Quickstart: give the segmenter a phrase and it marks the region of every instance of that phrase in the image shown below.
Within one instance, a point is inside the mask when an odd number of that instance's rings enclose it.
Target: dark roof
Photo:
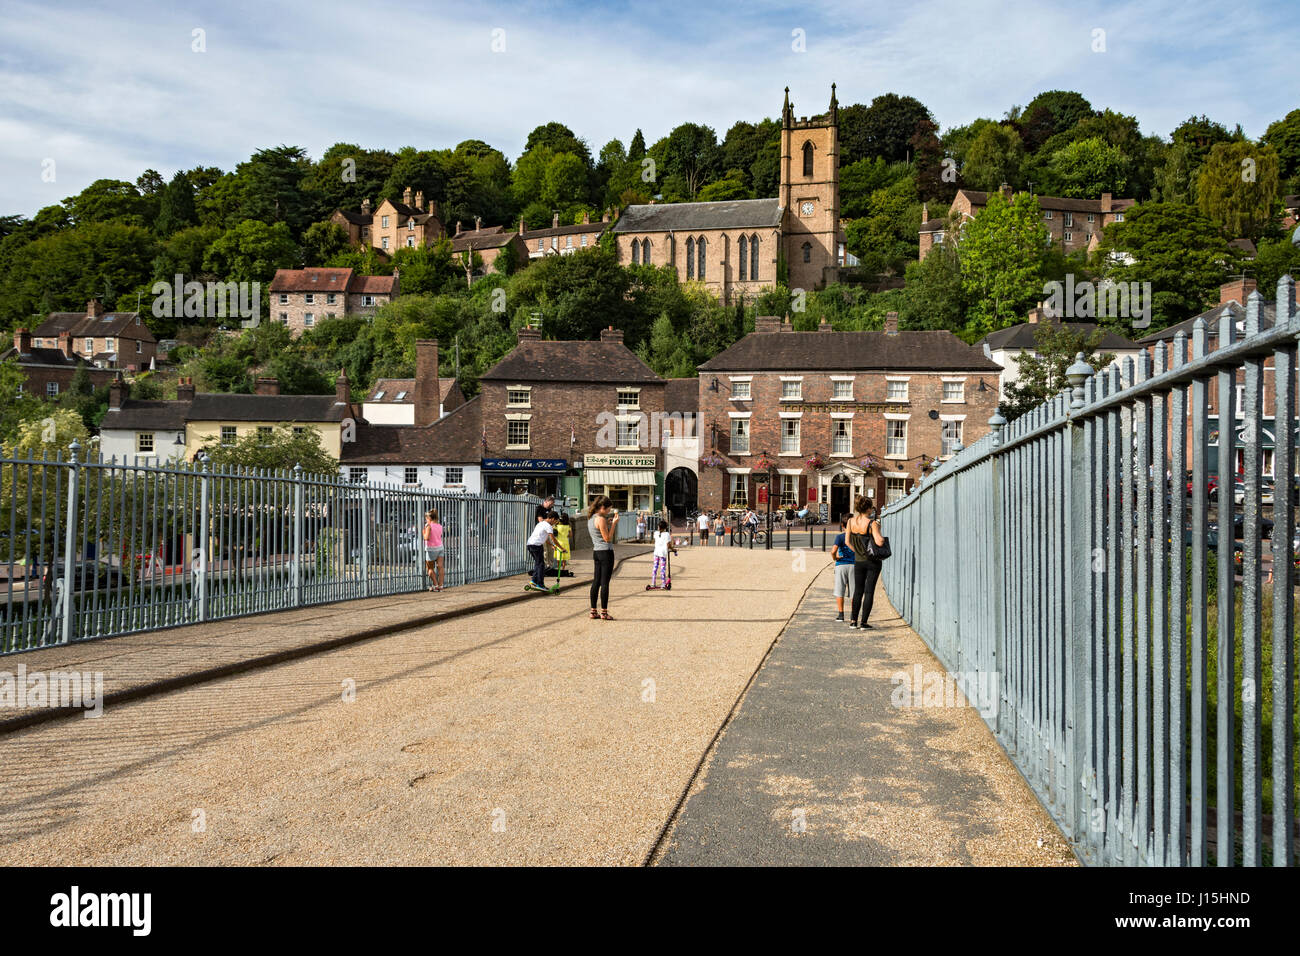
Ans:
[[[699,380],[697,376],[690,378],[674,378],[666,380],[664,399],[664,408],[667,413],[690,412],[694,413],[699,411]]]
[[[463,232],[458,236],[452,238],[452,252],[461,252],[471,248],[476,249],[499,248],[506,245],[517,237],[516,233],[502,231],[502,227],[491,227],[486,229]]]
[[[421,223],[425,223],[430,219],[436,219],[436,213],[431,211],[422,210],[399,201],[393,200],[387,200],[397,213],[404,218],[411,218]],[[382,206],[382,200],[380,204]]]
[[[783,210],[777,198],[708,202],[634,205],[628,207],[613,227],[614,233],[637,233],[739,228],[775,228],[781,226]]]
[[[1245,307],[1234,300],[1229,300],[1185,321],[1150,334],[1138,340],[1137,345],[1147,345],[1162,341],[1170,341],[1180,332],[1185,333],[1190,343],[1195,322],[1199,319],[1205,319],[1209,338],[1217,338],[1220,319],[1225,309],[1229,311],[1234,322],[1243,322],[1245,317]],[[1264,331],[1273,327],[1275,319],[1275,302],[1263,302],[1260,309],[1260,328]]]
[[[438,421],[427,426],[359,424],[355,441],[343,445],[341,459],[344,464],[379,463],[413,464],[452,463],[479,463],[482,457],[480,405],[477,396]]]
[[[46,320],[32,332],[33,336],[44,338],[56,337],[63,332],[69,332],[73,338],[88,337],[122,337],[154,342],[154,337],[143,320],[136,322],[141,317],[139,312],[114,312],[96,316],[82,313],[50,313]]]
[[[551,226],[538,229],[524,231],[521,235],[524,240],[571,234],[576,234],[596,232],[601,232],[611,224],[607,222],[593,222],[569,225]]]
[[[1032,350],[1036,348],[1035,332],[1039,326],[1049,324],[1059,327],[1063,325],[1073,331],[1090,334],[1098,327],[1096,323],[1080,322],[1071,322],[1065,323],[1049,320],[1039,323],[1026,322],[993,332],[983,338],[979,344],[987,344],[991,350],[1016,350],[1021,349]],[[1108,329],[1104,329],[1104,334],[1098,349],[1103,351],[1124,350],[1135,350],[1139,348],[1137,344]]]
[[[355,225],[370,225],[373,220],[373,214],[340,209],[335,211],[335,215],[341,216],[349,222]]]
[[[1001,368],[983,355],[982,350],[965,344],[949,331],[901,331],[893,335],[880,331],[828,332],[758,332],[750,334],[698,367],[702,371],[857,371],[950,370],[998,372]]]
[[[1230,241],[1228,244],[1229,248],[1237,249],[1243,252],[1247,256],[1253,258],[1257,253],[1257,249],[1255,243],[1251,240],[1247,238],[1239,238]]]
[[[336,402],[336,395],[269,395],[218,393],[200,393],[195,396],[188,417],[189,421],[267,421],[290,422],[337,422],[348,416],[350,405]]]
[[[392,294],[396,283],[395,276],[369,276],[355,274],[351,268],[307,268],[303,269],[278,269],[268,289],[274,293],[288,292],[301,293],[329,292],[359,294]]]
[[[1098,214],[1102,212],[1100,199],[1078,199],[1040,195],[1036,194],[1035,197],[1041,209],[1045,209]],[[973,205],[987,205],[990,193],[967,189],[963,189],[958,192],[965,194]],[[1135,199],[1111,198],[1111,213],[1124,211],[1136,204]]]
[[[552,341],[532,339],[518,344],[509,354],[479,378],[484,381],[507,380],[518,382],[550,381],[569,382],[629,383],[637,382],[658,383],[663,381],[622,342],[588,341]]]
[[[108,408],[100,425],[101,429],[124,429],[139,430],[146,429],[169,430],[183,430],[191,403],[187,400],[135,400],[127,399],[120,409]]]
[[[0,360],[16,358],[20,365],[41,365],[67,367],[74,368],[78,365],[86,363],[78,356],[67,357],[60,349],[32,347],[27,353],[19,353],[16,347],[12,347],[0,355]]]
[[[406,393],[400,404],[414,404],[415,379],[379,378],[373,385],[365,402],[370,403],[398,404],[395,396],[400,393]],[[456,383],[455,377],[439,377],[439,391],[440,399],[445,402]],[[381,391],[385,394],[382,399],[375,398]]]
[[[922,223],[919,231],[923,233],[928,232],[943,231],[945,227],[945,220],[941,219],[931,219]]]

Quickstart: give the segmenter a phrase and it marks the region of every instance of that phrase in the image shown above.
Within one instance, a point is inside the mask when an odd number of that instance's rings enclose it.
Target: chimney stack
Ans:
[[[126,396],[126,385],[120,373],[114,379],[110,386],[108,402],[108,407],[110,410],[121,409],[123,401]]]
[[[19,354],[29,354],[31,351],[31,335],[29,330],[25,328],[19,328],[15,330],[14,341],[15,346]]]
[[[345,370],[341,369],[335,381],[336,391],[336,405],[350,405],[350,389]]]
[[[480,216],[475,216],[474,223],[475,221],[475,231],[481,231],[482,227],[482,220]]]
[[[440,401],[439,362],[439,342],[435,340],[416,340],[416,366],[414,390],[414,422],[416,426],[430,425],[439,419]]]
[[[921,222],[923,224],[929,221],[928,208],[928,203],[923,202]]]
[[[178,381],[177,394],[177,401],[193,401],[195,394],[195,389],[192,378],[188,377],[183,377]]]
[[[1103,192],[1100,201],[1100,211],[1104,214],[1109,214],[1112,210],[1112,194],[1109,192]]]
[[[458,220],[456,224],[456,231],[455,236],[458,237],[461,235],[462,229],[462,223]]]
[[[1000,185],[999,190],[1004,200],[1009,203],[1013,200],[1012,188],[1005,182]]]
[[[403,196],[403,205],[410,207],[412,204],[412,190],[410,186],[408,186],[404,189]]]
[[[100,302],[96,299],[92,298],[88,303],[87,308],[87,315],[91,317],[101,317],[104,313],[104,308]]]
[[[371,215],[371,202],[369,198],[362,198],[361,207],[361,211],[363,215]]]
[[[602,223],[607,223],[610,219],[610,211],[607,206],[602,215]]]
[[[1234,301],[1243,306],[1251,292],[1256,291],[1257,287],[1257,282],[1254,278],[1238,277],[1222,285],[1220,289],[1220,296],[1219,305],[1223,305],[1230,301]]]
[[[278,379],[274,377],[258,377],[255,382],[254,394],[259,395],[280,395]]]
[[[517,334],[517,340],[520,345],[526,342],[537,341],[541,339],[541,330],[533,328],[526,324],[518,329]]]
[[[522,217],[519,222],[518,233],[521,237],[525,234],[525,222]]]
[[[895,311],[891,311],[886,314],[884,325],[884,330],[887,335],[898,335],[898,313]]]
[[[757,316],[755,320],[755,333],[774,333],[780,331],[782,321],[779,316]]]
[[[611,325],[606,329],[600,331],[600,339],[602,343],[610,343],[623,344],[623,331],[614,329]]]
[[[424,194],[422,190],[418,190],[415,195],[415,208],[420,211],[424,211]]]
[[[583,224],[590,224],[590,210],[584,210],[583,217]]]
[[[553,215],[552,228],[559,228],[559,216],[558,212],[554,212]]]
[[[828,332],[833,330],[832,325],[826,318],[822,318],[818,326],[818,331],[823,332]]]
[[[70,331],[64,331],[59,333],[58,338],[58,349],[68,358],[73,357],[73,346]]]

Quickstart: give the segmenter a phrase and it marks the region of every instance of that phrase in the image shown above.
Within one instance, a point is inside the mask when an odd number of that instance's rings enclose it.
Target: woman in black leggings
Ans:
[[[590,591],[591,619],[614,620],[608,612],[609,591],[614,565],[614,553],[613,548],[619,516],[617,512],[611,512],[611,500],[605,496],[596,496],[589,508],[588,532],[592,542],[594,562],[594,575]],[[599,612],[597,608],[598,597],[600,605]]]
[[[854,552],[854,589],[849,627],[871,629],[868,619],[873,605],[875,588],[882,568],[880,561],[870,556],[867,547],[868,540],[874,540],[876,545],[883,546],[884,540],[879,523],[867,498],[861,496],[855,501],[854,514],[847,527],[848,540]]]

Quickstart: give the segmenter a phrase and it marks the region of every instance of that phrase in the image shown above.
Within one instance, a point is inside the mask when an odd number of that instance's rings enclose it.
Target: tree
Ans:
[[[694,200],[701,188],[716,172],[720,154],[714,131],[709,127],[693,123],[684,123],[673,129],[666,139],[662,141],[660,179],[666,183],[670,179],[676,179],[683,198]]]
[[[1251,264],[1261,292],[1267,298],[1273,298],[1278,281],[1284,275],[1289,275],[1300,280],[1300,246],[1292,242],[1288,236],[1275,240],[1264,240],[1260,242],[1255,259]]]
[[[927,330],[947,329],[956,333],[962,331],[966,323],[967,300],[956,243],[945,242],[931,248],[925,259],[907,265],[903,301],[899,319],[901,328]]]
[[[933,122],[929,109],[913,97],[887,93],[876,97],[862,115],[861,136],[864,141],[862,156],[880,156],[891,162],[908,160],[910,156],[910,143],[921,121]]]
[[[1142,203],[1125,212],[1125,221],[1107,225],[1096,259],[1103,265],[1103,276],[1119,282],[1150,282],[1152,297],[1152,315],[1150,331],[1156,331],[1200,313],[1216,301],[1218,288],[1227,278],[1233,261],[1219,232],[1211,221],[1190,206],[1173,203]]]
[[[1039,94],[1027,104],[1022,113],[1021,123],[1031,121],[1038,124],[1042,119],[1034,115],[1040,108],[1052,117],[1052,134],[1072,129],[1081,119],[1095,114],[1093,108],[1089,101],[1079,93],[1073,91],[1051,90]],[[1044,137],[1039,143],[1045,142],[1048,137]]]
[[[1154,179],[1153,197],[1157,202],[1196,205],[1196,180],[1198,171],[1196,167],[1193,147],[1186,143],[1176,143],[1166,150],[1163,163],[1156,172]]]
[[[127,182],[100,178],[88,186],[80,193],[64,200],[64,204],[74,224],[116,222],[128,225],[143,226],[148,221],[147,212],[148,205],[135,186]]]
[[[301,259],[304,265],[310,267],[321,266],[335,256],[347,249],[350,243],[347,230],[332,221],[315,222],[304,231],[301,249]]]
[[[974,134],[965,153],[965,160],[961,168],[961,183],[969,188],[990,192],[996,191],[1003,182],[1015,186],[1020,183],[1020,165],[1024,156],[1024,150],[1017,132],[1013,127],[979,119],[972,127]]]
[[[1213,121],[1202,115],[1190,117],[1172,131],[1171,140],[1174,145],[1184,144],[1189,147],[1193,168],[1199,168],[1214,145],[1244,138],[1239,131],[1235,136],[1222,124]]]
[[[646,146],[644,137],[640,127],[635,132],[628,149],[628,159],[632,161],[638,161],[644,157],[646,153]]]
[[[750,198],[746,182],[746,177],[743,171],[739,169],[730,169],[722,178],[718,179],[702,188],[699,193],[697,199],[702,202],[737,200],[742,200]]]
[[[1101,327],[1087,331],[1071,327],[1069,323],[1043,322],[1034,329],[1035,352],[1021,351],[1019,358],[1019,373],[1016,381],[1005,386],[999,411],[1008,421],[1012,421],[1058,395],[1069,383],[1066,373],[1081,352],[1085,361],[1098,371],[1114,362],[1114,353],[1097,354],[1096,350],[1106,333]]]
[[[564,124],[553,121],[533,129],[526,142],[525,152],[529,152],[540,146],[545,146],[555,153],[570,153],[580,158],[585,166],[589,166],[591,162],[589,150],[585,142],[580,139]]]
[[[291,236],[288,225],[283,222],[269,223],[253,220],[247,220],[228,230],[212,243],[204,259],[204,268],[225,281],[258,282],[269,283],[277,269],[290,268],[294,265],[298,249]]]
[[[867,215],[872,196],[879,190],[889,188],[900,180],[910,176],[911,170],[905,163],[889,164],[881,156],[859,160],[847,166],[840,167],[840,198],[841,216],[846,219],[854,219]]]
[[[14,448],[20,424],[36,415],[44,406],[42,400],[32,395],[27,387],[26,374],[15,358],[0,362],[0,445],[10,449]]]
[[[912,149],[916,171],[917,191],[921,198],[942,203],[951,203],[957,190],[956,177],[948,173],[956,165],[947,155],[938,137],[938,127],[930,120],[922,120],[918,125],[910,143]]]
[[[183,172],[178,171],[172,179],[164,188],[160,198],[158,215],[154,223],[154,229],[161,237],[166,238],[185,228],[198,224],[198,218],[194,198],[194,189],[190,181]]]
[[[980,214],[967,224],[960,245],[964,292],[970,297],[970,332],[984,334],[1019,322],[1028,306],[1040,297],[1042,287],[1040,267],[1048,236],[1037,200],[1027,193],[1018,193],[1010,204],[998,193],[992,193]]]
[[[1283,119],[1270,124],[1261,140],[1263,144],[1270,146],[1277,154],[1279,161],[1279,175],[1284,180],[1291,180],[1300,175],[1300,109],[1290,111]]]
[[[899,180],[889,187],[873,193],[869,202],[866,216],[849,222],[845,229],[848,249],[859,258],[863,271],[876,274],[900,274],[906,262],[918,256],[917,226],[920,221],[921,207],[916,195],[915,182],[910,176]]]
[[[310,170],[310,161],[301,147],[282,146],[259,150],[247,161],[238,165],[235,172],[236,214],[239,220],[257,220],[263,223],[284,223],[294,237],[299,235],[313,219],[308,196],[303,187],[304,178]],[[228,227],[237,223],[227,222]]]
[[[338,462],[324,449],[318,429],[308,426],[295,434],[293,423],[283,422],[274,426],[269,434],[249,433],[239,437],[231,444],[222,444],[217,436],[200,436],[212,467],[263,468],[290,471],[299,464],[305,474],[338,475]]]
[[[1247,141],[1215,144],[1212,148],[1197,178],[1197,206],[1203,214],[1219,225],[1228,239],[1243,237],[1257,240],[1271,220],[1279,185],[1279,166],[1277,154],[1269,146],[1257,146]]]
[[[587,166],[580,157],[572,153],[558,153],[552,157],[545,170],[540,200],[554,208],[563,208],[585,200],[587,183]]]
[[[1097,198],[1104,192],[1123,196],[1127,185],[1126,170],[1128,160],[1119,148],[1108,144],[1098,136],[1070,143],[1052,155],[1049,166],[1056,194],[1070,198]]]

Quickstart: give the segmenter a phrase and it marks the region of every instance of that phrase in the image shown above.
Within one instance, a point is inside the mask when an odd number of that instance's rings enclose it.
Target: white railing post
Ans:
[[[293,543],[294,551],[291,565],[292,571],[292,581],[293,607],[300,607],[302,603],[302,587],[301,562],[303,543],[303,496],[302,467],[296,463],[293,469],[294,485],[294,516]]]
[[[78,461],[79,443],[74,440],[70,446],[68,495],[65,522],[64,573],[62,603],[61,642],[66,645],[70,642],[72,630],[73,589],[76,542],[76,518],[80,465]]]

